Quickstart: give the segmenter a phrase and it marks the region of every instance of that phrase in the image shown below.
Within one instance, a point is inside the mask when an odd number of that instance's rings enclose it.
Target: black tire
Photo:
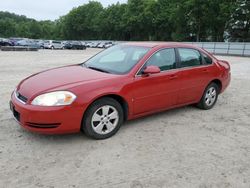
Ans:
[[[219,92],[219,88],[217,84],[213,82],[209,84],[206,88],[201,99],[197,105],[198,108],[206,110],[212,109],[216,103],[218,98]],[[206,96],[209,95],[209,91],[210,93],[211,91],[212,90],[214,89],[215,93],[216,91],[215,95],[211,95],[208,97]],[[210,99],[210,104],[209,102]]]
[[[84,133],[88,136],[95,139],[105,139],[110,137],[117,133],[117,132],[121,126],[124,120],[124,115],[122,107],[119,102],[118,103],[115,99],[107,97],[104,97],[92,103],[88,108],[85,114],[83,119],[81,128]],[[105,125],[107,133],[100,134],[95,131],[94,128],[95,127],[94,122],[96,121],[92,121],[92,117],[101,110],[103,114],[102,108],[102,107],[106,106],[110,106],[110,107],[115,109],[118,115],[118,118],[116,122],[115,128],[110,132],[107,131],[109,131],[106,125],[103,121],[110,121],[111,123],[111,119],[109,120],[105,120],[97,121],[98,126],[99,125],[102,123],[104,123],[103,128],[101,129],[104,133],[105,131]],[[104,114],[100,115],[100,116],[104,116]],[[112,114],[112,110],[111,108],[111,112]]]

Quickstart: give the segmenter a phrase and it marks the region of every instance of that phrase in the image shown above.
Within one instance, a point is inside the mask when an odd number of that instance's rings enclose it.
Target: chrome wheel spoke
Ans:
[[[102,109],[102,115],[108,115],[108,114],[110,107],[108,106],[103,106]]]
[[[216,95],[216,90],[212,91],[211,95],[214,96]]]
[[[94,126],[94,130],[97,132],[102,132],[104,127],[104,125],[101,121],[95,128]]]
[[[100,122],[102,118],[99,114],[95,113],[93,116],[92,121],[96,122]]]
[[[112,119],[117,119],[118,118],[118,114],[117,111],[113,111],[112,113],[108,115],[109,119],[114,120]]]
[[[107,131],[110,132],[113,130],[114,126],[110,121],[106,124]]]

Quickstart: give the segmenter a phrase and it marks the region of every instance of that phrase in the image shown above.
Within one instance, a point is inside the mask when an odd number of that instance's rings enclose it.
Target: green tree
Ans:
[[[16,33],[16,25],[13,21],[12,19],[8,18],[4,19],[0,19],[0,37],[10,37],[15,35]]]
[[[246,0],[237,0],[234,11],[228,23],[227,27],[227,31],[229,35],[230,36],[228,36],[231,41],[238,41],[242,42],[243,41],[245,42],[250,41],[250,1]]]
[[[126,39],[131,40],[149,40],[151,36],[152,31],[153,19],[153,15],[151,11],[150,11],[154,6],[155,0],[128,0],[126,13],[124,15],[124,19],[126,26],[127,30]]]
[[[185,41],[223,41],[226,33],[228,37],[242,41],[249,40],[250,14],[250,4],[249,0],[128,0],[128,2],[123,4],[117,3],[104,8],[100,2],[93,1],[73,9],[67,14],[54,21],[38,21],[6,12],[0,12],[0,37],[9,37],[13,36],[33,38],[55,39],[59,39],[63,40],[68,39],[87,39],[130,40],[152,40]]]
[[[126,32],[126,27],[124,23],[123,24],[123,19],[126,12],[127,5],[126,4],[122,4],[118,3],[110,6],[103,11],[101,18],[103,18],[99,21],[101,29],[100,34],[100,35],[102,39],[106,39],[111,40],[109,39],[118,40],[122,40],[125,38]]]
[[[99,38],[100,30],[100,22],[103,9],[102,5],[98,2],[90,1],[89,3],[78,7],[70,11],[68,15],[64,17],[61,21],[62,21],[63,27],[62,25],[63,36],[68,39],[97,39]]]

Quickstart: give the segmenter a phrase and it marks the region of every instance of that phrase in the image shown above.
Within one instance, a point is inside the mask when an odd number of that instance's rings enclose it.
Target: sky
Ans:
[[[37,20],[54,20],[66,14],[73,8],[78,6],[89,2],[89,0],[0,0],[0,11],[7,11],[20,15],[24,15],[29,18],[33,18]],[[117,2],[124,3],[128,1],[126,0],[96,0],[102,3],[104,7],[106,7],[110,4],[117,3]]]

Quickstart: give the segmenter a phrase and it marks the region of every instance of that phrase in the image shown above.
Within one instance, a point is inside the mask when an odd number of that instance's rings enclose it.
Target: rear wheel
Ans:
[[[216,83],[213,83],[209,84],[204,92],[204,93],[200,101],[197,106],[202,109],[207,110],[208,110],[214,107],[215,103],[216,104],[219,92],[219,88],[217,84]]]
[[[123,110],[119,102],[111,98],[106,97],[96,101],[92,104],[90,106],[86,112],[84,116],[83,122],[82,125],[82,129],[86,135],[91,137],[95,139],[104,139],[108,138],[112,136],[118,131],[120,127],[123,122],[124,117],[123,114]]]

